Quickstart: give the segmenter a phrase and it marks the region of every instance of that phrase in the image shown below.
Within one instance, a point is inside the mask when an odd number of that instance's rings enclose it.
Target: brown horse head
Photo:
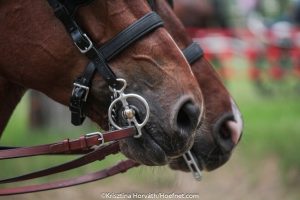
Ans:
[[[233,99],[220,80],[217,74],[211,65],[203,58],[199,59],[191,65],[192,70],[195,75],[200,86],[203,94],[205,104],[204,119],[201,125],[197,130],[195,142],[191,150],[197,160],[200,167],[207,170],[213,170],[226,162],[229,158],[233,149],[238,143],[241,136],[243,123],[241,117],[241,115]],[[165,26],[181,49],[184,49],[192,43],[192,39],[187,35],[183,26],[165,1],[156,1],[155,9],[165,22]],[[170,165],[172,169],[188,170],[183,158],[178,158],[171,161]]]
[[[117,77],[125,79],[128,85],[125,92],[138,94],[147,100],[150,108],[150,116],[147,126],[143,128],[143,135],[139,139],[134,138],[123,141],[121,147],[125,155],[139,162],[149,165],[159,165],[166,164],[170,158],[178,156],[190,148],[193,143],[196,129],[201,119],[202,107],[202,95],[195,78],[186,60],[173,40],[164,28],[158,28],[140,39],[131,45],[115,58],[111,60],[109,64]],[[89,61],[84,55],[80,53],[70,38],[62,23],[54,16],[53,11],[46,1],[32,1],[11,0],[0,2],[0,19],[2,36],[0,40],[0,76],[5,79],[27,88],[31,88],[41,91],[53,99],[63,104],[68,105],[72,89],[73,81],[82,74]],[[95,44],[99,47],[127,27],[150,11],[146,2],[138,0],[96,0],[79,8],[74,17],[79,25]],[[100,125],[104,124],[103,120],[107,118],[107,110],[110,104],[111,93],[102,76],[97,73],[93,79],[92,86],[87,101],[87,115]],[[142,118],[145,113],[144,107],[133,99],[131,103],[135,106]]]

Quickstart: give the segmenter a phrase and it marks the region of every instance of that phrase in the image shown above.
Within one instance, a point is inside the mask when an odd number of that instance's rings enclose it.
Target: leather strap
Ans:
[[[150,12],[135,22],[119,33],[110,40],[108,41],[102,46],[98,49],[93,45],[91,49],[84,54],[95,64],[97,70],[112,88],[118,88],[119,84],[116,80],[116,76],[107,62],[114,58],[132,44],[154,30],[163,25],[162,19],[154,12]]]
[[[106,156],[114,154],[119,153],[120,150],[119,145],[116,141],[114,143],[106,145],[107,146],[97,148],[93,151],[85,155],[71,161],[45,169],[33,172],[19,176],[11,178],[5,179],[0,180],[0,184],[9,183],[33,179],[58,173],[67,171],[76,168],[89,164],[97,160],[102,161]]]
[[[50,183],[35,185],[26,186],[22,187],[8,188],[0,189],[0,196],[28,193],[55,189],[68,187],[86,183],[103,179],[117,174],[126,172],[128,169],[139,166],[141,164],[134,162],[136,161],[129,160],[125,160],[127,161],[122,161],[114,166],[111,167],[107,169],[101,170],[97,172],[88,174],[83,176],[77,177],[71,179],[59,181],[54,182]]]
[[[121,139],[135,135],[135,127],[129,127],[125,129],[108,132],[104,134],[98,133],[94,133],[82,136],[78,139],[70,141],[69,139],[56,143],[31,147],[4,147],[5,150],[0,150],[0,159],[4,159],[20,157],[50,154],[57,154],[77,152],[82,153],[88,151],[86,150],[92,151],[83,156],[71,161],[46,169],[34,172],[20,176],[7,179],[0,180],[0,184],[27,180],[62,172],[82,166],[98,160],[103,160],[108,155],[117,153],[120,151],[118,141],[102,147],[100,146],[105,142]],[[118,173],[122,173],[133,167],[140,165],[132,160],[126,160],[108,169],[102,170],[98,172],[75,178],[51,183],[36,185],[12,188],[0,189],[0,195],[9,195],[48,190],[71,186],[94,181],[108,177]],[[95,145],[99,146],[95,150],[91,150]]]
[[[204,52],[202,48],[197,44],[199,43],[194,42],[193,43],[188,46],[188,47],[183,50],[183,53],[185,57],[189,63],[190,64],[192,64],[197,60],[203,57],[204,56]]]
[[[70,35],[74,43],[77,47],[81,53],[86,54],[88,58],[93,60],[93,63],[90,63],[85,70],[82,76],[83,78],[87,74],[93,74],[96,68],[110,86],[116,86],[117,84],[116,76],[115,75],[110,68],[106,63],[103,57],[97,50],[94,46],[92,42],[86,34],[82,31],[73,18],[66,7],[61,3],[57,0],[48,0],[49,5],[52,7],[56,16],[63,24]],[[85,104],[87,100],[89,88],[91,83],[89,79],[89,84],[85,85],[79,82],[74,84],[69,106],[71,113],[71,121],[73,125],[77,126],[82,124],[85,118]],[[89,66],[94,65],[92,73],[89,72]],[[79,77],[76,81],[80,81]]]
[[[113,38],[107,42],[101,47],[100,46],[99,50],[107,61],[109,61],[124,50],[126,48],[133,43],[140,39],[147,34],[162,26],[163,26],[163,22],[159,15],[154,12],[150,12],[129,26]]]
[[[86,105],[87,99],[89,92],[89,86],[91,85],[92,79],[95,73],[95,66],[93,62],[90,62],[87,66],[82,76],[76,79],[73,84],[73,89],[69,105],[69,109],[71,112],[71,120],[72,124],[77,125],[81,125],[86,117],[85,112],[86,114]]]
[[[73,16],[78,8],[82,6],[90,4],[90,3],[95,0],[59,0],[67,9],[72,16]]]
[[[156,10],[156,1],[154,0],[147,0],[147,1],[149,5],[152,10]],[[173,0],[166,0],[169,6],[173,9],[174,9],[174,4]]]
[[[167,2],[172,9],[174,9],[174,1],[172,0],[167,0]]]
[[[118,140],[133,136],[136,131],[134,127],[129,127],[124,129],[107,132],[103,134],[99,133],[95,133],[88,135],[81,136],[80,138],[74,140],[66,139],[60,142],[42,145],[29,147],[23,147],[11,149],[3,150],[0,151],[0,160],[7,159],[24,157],[41,155],[50,154],[57,154],[62,153],[75,152],[81,150],[87,150],[96,145],[100,145],[106,142]]]
[[[57,0],[48,0],[49,5],[51,6],[53,10],[56,17],[61,21],[74,42],[79,49],[83,50],[88,47],[89,47],[90,43],[89,39],[85,36],[80,28],[75,21],[74,21],[66,7]]]

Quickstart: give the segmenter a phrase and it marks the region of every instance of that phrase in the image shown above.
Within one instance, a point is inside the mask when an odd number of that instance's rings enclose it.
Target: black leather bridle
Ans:
[[[91,82],[96,71],[100,74],[111,88],[116,88],[120,87],[120,83],[108,63],[109,61],[120,53],[133,43],[150,32],[164,25],[163,22],[159,16],[154,12],[150,12],[122,31],[99,48],[96,47],[87,34],[83,32],[74,19],[74,14],[77,8],[81,6],[89,3],[93,0],[74,0],[70,1],[66,0],[62,3],[58,0],[47,0],[53,9],[56,16],[64,25],[67,31],[70,35],[74,43],[78,48],[80,52],[86,55],[90,60],[90,61],[81,76],[74,81],[72,94],[70,100],[69,106],[71,113],[71,123],[77,126],[81,125],[86,117],[86,104],[91,84]],[[196,43],[192,43],[189,47],[182,51],[189,62],[192,63],[200,57],[202,57],[203,53],[202,49]],[[153,8],[155,4],[149,0],[148,3]],[[173,6],[173,1],[169,0],[168,2],[170,6]]]
[[[105,80],[111,89],[117,90],[120,86],[120,82],[109,65],[108,62],[115,57],[133,43],[150,32],[163,25],[162,19],[154,12],[150,12],[129,26],[107,42],[99,48],[96,47],[87,34],[83,32],[74,19],[74,13],[78,7],[91,2],[91,0],[76,0],[71,1],[65,0],[64,4],[57,0],[47,0],[53,9],[56,16],[64,25],[67,31],[70,35],[74,43],[78,48],[80,52],[86,55],[90,61],[81,76],[76,79],[73,84],[73,89],[70,100],[69,107],[71,114],[71,123],[77,126],[81,125],[86,117],[86,104],[92,80],[95,72],[98,72]],[[195,42],[186,49],[183,52],[189,62],[192,63],[204,54],[202,50]],[[108,113],[110,122],[116,128],[121,129],[113,120],[111,115],[111,106]],[[139,132],[136,136],[141,136],[141,128],[134,117],[134,124]],[[147,107],[147,102],[141,97],[135,94],[130,97],[135,97],[144,102],[145,107]],[[148,3],[154,10],[155,2],[149,0]],[[130,110],[129,105],[127,107],[130,113],[134,113],[136,111]],[[168,2],[171,7],[173,6],[173,2],[169,0]],[[145,123],[147,120],[147,115],[144,121]],[[125,81],[122,85],[126,85]]]
[[[74,43],[78,48],[80,52],[88,57],[90,61],[81,76],[74,81],[72,95],[71,95],[69,107],[72,114],[71,119],[72,124],[77,125],[81,125],[86,117],[85,113],[86,111],[86,104],[92,80],[95,72],[98,72],[105,80],[110,88],[114,89],[118,89],[121,87],[120,83],[108,63],[110,60],[118,55],[130,45],[141,38],[159,27],[163,26],[163,22],[159,16],[154,12],[147,13],[147,14],[129,26],[99,48],[97,48],[87,34],[83,32],[74,19],[73,15],[77,7],[90,2],[85,0],[67,1],[63,4],[57,0],[47,0],[53,9],[56,16],[63,24],[70,35]]]

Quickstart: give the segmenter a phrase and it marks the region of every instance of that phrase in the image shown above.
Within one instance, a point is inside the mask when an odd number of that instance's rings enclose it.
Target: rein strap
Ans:
[[[122,139],[134,136],[136,131],[134,127],[129,127],[121,130],[117,130],[108,132],[104,134],[98,132],[82,136],[78,139],[72,140],[67,139],[60,142],[42,145],[29,147],[21,147],[4,150],[0,150],[0,160],[6,159],[17,158],[32,156],[42,155],[49,154],[58,154],[62,153],[75,152],[81,150],[87,150],[94,146],[102,145],[104,142],[108,142]]]
[[[86,165],[98,160],[103,160],[106,156],[117,153],[120,151],[118,142],[114,142],[103,147],[101,146],[106,142],[115,141],[133,136],[136,131],[134,127],[129,127],[124,129],[108,132],[104,134],[98,132],[82,136],[78,139],[69,141],[71,140],[68,139],[61,142],[31,147],[24,147],[10,148],[0,151],[0,159],[6,159],[24,157],[42,155],[48,154],[55,155],[59,154],[86,153],[85,155],[74,160],[49,168],[16,177],[0,180],[0,184],[9,183],[37,178],[70,170],[81,166]],[[35,192],[72,186],[102,179],[114,175],[118,173],[122,173],[133,167],[140,165],[133,160],[126,160],[108,169],[102,170],[98,172],[67,180],[44,184],[20,187],[0,189],[0,195],[8,195]]]
[[[72,178],[67,180],[57,181],[55,182],[36,185],[25,186],[21,187],[9,188],[0,189],[0,196],[4,196],[18,194],[22,194],[26,193],[42,191],[55,189],[68,187],[77,185],[91,182],[103,179],[117,174],[126,172],[128,169],[139,166],[139,164],[131,160],[125,160],[127,161],[122,161],[115,165],[107,169],[101,170],[97,172],[88,174],[83,176]]]

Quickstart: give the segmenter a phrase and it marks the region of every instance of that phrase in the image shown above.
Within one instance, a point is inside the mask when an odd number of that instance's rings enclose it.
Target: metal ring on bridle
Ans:
[[[116,93],[120,93],[119,94],[124,92],[125,88],[127,87],[127,83],[125,79],[119,78],[116,79],[116,80],[124,84],[123,85],[121,88],[122,89],[111,88],[113,87],[109,86],[109,90],[112,92]]]
[[[127,85],[126,82],[126,80],[122,79],[117,79],[118,81],[123,82],[123,87],[119,90],[112,88],[109,89],[111,90],[119,95],[115,100],[113,100],[108,110],[108,114],[109,120],[112,126],[119,130],[123,128],[118,125],[117,125],[112,116],[112,111],[117,102],[121,102],[123,106],[124,109],[132,109],[127,101],[128,98],[134,98],[142,102],[146,110],[146,114],[144,118],[143,122],[139,123],[138,122],[135,117],[135,114],[132,118],[128,119],[127,120],[130,126],[133,122],[133,124],[136,128],[138,133],[133,137],[137,138],[141,137],[142,133],[141,130],[146,124],[149,118],[150,113],[150,109],[148,104],[146,100],[141,96],[136,94],[124,94],[124,91]]]

